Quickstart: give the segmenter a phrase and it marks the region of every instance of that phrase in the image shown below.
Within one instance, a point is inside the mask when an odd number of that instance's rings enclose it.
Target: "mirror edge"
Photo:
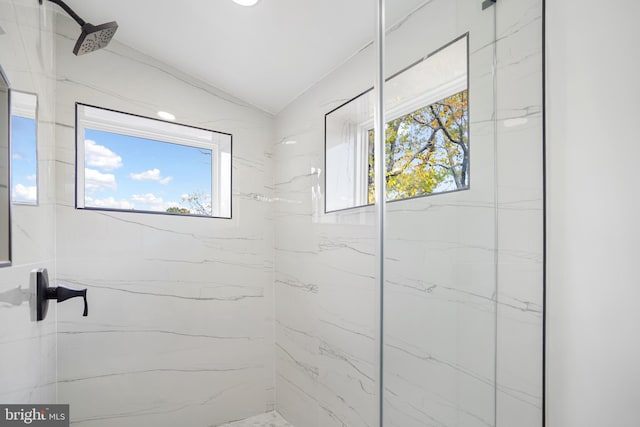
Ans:
[[[6,119],[7,131],[6,135],[7,141],[7,154],[6,159],[7,165],[6,174],[7,190],[5,200],[0,200],[0,203],[6,203],[7,209],[7,224],[5,225],[0,223],[0,227],[5,228],[7,237],[7,260],[0,260],[0,268],[7,267],[12,265],[11,210],[11,175],[10,164],[11,138],[10,113],[11,99],[10,82],[2,66],[0,64],[0,84],[4,84],[6,86],[7,94],[7,103],[6,107],[7,115]]]

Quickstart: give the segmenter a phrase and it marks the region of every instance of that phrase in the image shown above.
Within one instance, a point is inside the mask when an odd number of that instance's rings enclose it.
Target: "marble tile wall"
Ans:
[[[57,20],[58,91],[56,124],[57,224],[57,261],[59,282],[88,289],[89,317],[81,317],[81,303],[68,303],[59,310],[58,339],[59,401],[71,403],[73,426],[187,425],[218,425],[274,409],[273,350],[273,276],[272,159],[273,117],[262,112],[131,49],[114,42],[107,48],[78,58],[71,54],[78,27],[65,16]],[[74,209],[74,102],[81,102],[152,117],[161,109],[175,113],[178,122],[233,134],[233,219],[221,219],[79,210]]]
[[[478,1],[427,1],[387,34],[387,73],[391,74],[469,30],[470,38],[472,176],[470,190],[387,205],[385,252],[385,426],[444,425],[450,426],[541,425],[542,367],[542,262],[541,1],[499,2],[495,8],[483,12]],[[371,50],[365,49],[277,116],[275,221],[276,227],[276,390],[278,410],[296,426],[375,425],[376,318],[375,213],[370,207],[325,215],[322,208],[323,114],[370,86]]]
[[[222,425],[221,427],[293,427],[276,412],[270,412],[258,415],[238,421]]]
[[[55,248],[54,244],[55,216],[54,158],[55,74],[55,61],[52,54],[54,41],[52,13],[48,5],[40,7],[38,2],[25,2],[17,0],[0,0],[0,64],[6,73],[13,89],[37,94],[39,99],[37,134],[38,139],[39,197],[39,206],[13,205],[12,212],[13,265],[0,270],[0,403],[56,403],[56,306],[50,306],[49,315],[42,323],[30,321],[31,307],[28,301],[33,300],[33,293],[29,287],[30,270],[41,267],[47,267],[51,277],[55,279]]]

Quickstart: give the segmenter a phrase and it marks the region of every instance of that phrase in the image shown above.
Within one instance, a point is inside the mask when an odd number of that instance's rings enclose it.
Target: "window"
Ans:
[[[385,155],[386,201],[394,201],[469,188],[469,127],[467,65],[468,50],[467,37],[464,36],[388,79],[385,88],[385,115],[389,120],[385,125]],[[374,203],[374,158],[373,97],[372,91],[367,91],[325,115],[325,168],[326,172],[325,191],[325,211],[330,212]]]
[[[129,211],[226,218],[231,218],[231,135],[223,133],[105,109],[76,103],[76,148],[77,152],[76,195],[76,207],[80,209],[92,209]]]
[[[367,205],[368,176],[372,176],[369,170],[373,160],[372,143],[370,139],[373,135],[373,92],[369,90],[325,115],[325,208],[326,212]]]
[[[38,205],[38,188],[37,184],[38,178],[37,155],[37,95],[11,90],[11,180],[12,184],[11,199],[12,203],[32,205]]]
[[[388,122],[385,127],[386,189],[386,201],[400,200],[425,195],[467,189],[469,184],[468,92],[466,89]],[[373,130],[369,130],[370,147],[369,151],[368,204],[374,203],[374,188]]]

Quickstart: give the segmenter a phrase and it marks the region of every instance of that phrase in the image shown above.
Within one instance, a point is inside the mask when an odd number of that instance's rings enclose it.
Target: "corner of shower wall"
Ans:
[[[376,343],[378,320],[376,309],[376,215],[374,206],[329,213],[324,213],[324,114],[373,86],[375,53],[372,47],[367,47],[304,93],[276,116],[276,138],[274,145],[276,203],[274,208],[275,230],[276,364],[276,409],[294,426],[314,427],[375,425],[377,400],[377,356],[379,352]]]
[[[0,269],[0,345],[2,360],[0,367],[0,402],[21,404],[28,403],[57,403],[56,308],[51,306],[49,315],[43,322],[30,321],[30,300],[35,297],[29,287],[30,271],[45,266],[49,271],[50,277],[55,278],[55,132],[54,128],[55,110],[56,71],[53,13],[49,4],[41,5],[36,1],[0,0],[0,27],[3,31],[0,35],[0,64],[6,73],[12,90],[36,94],[38,98],[37,123],[37,178],[38,206],[13,204],[11,233],[12,241],[12,266]]]

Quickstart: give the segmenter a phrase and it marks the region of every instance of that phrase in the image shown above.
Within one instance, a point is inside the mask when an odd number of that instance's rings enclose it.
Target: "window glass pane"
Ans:
[[[208,149],[192,147],[89,129],[85,129],[85,207],[100,207],[167,212],[189,213],[211,216],[211,173],[212,151]]]
[[[12,187],[11,198],[13,203],[36,205],[38,202],[37,175],[37,121],[36,117],[37,105],[37,96],[33,94],[11,91],[11,163]]]
[[[105,110],[79,105],[78,138],[78,191],[76,204],[79,208],[106,209],[217,217],[230,217],[231,154],[231,135]]]
[[[386,200],[391,201],[431,194],[467,189],[469,184],[468,91],[465,90],[386,123],[385,129],[386,169]],[[369,204],[374,202],[373,155],[369,156]],[[373,145],[373,131],[370,131],[370,144]]]

